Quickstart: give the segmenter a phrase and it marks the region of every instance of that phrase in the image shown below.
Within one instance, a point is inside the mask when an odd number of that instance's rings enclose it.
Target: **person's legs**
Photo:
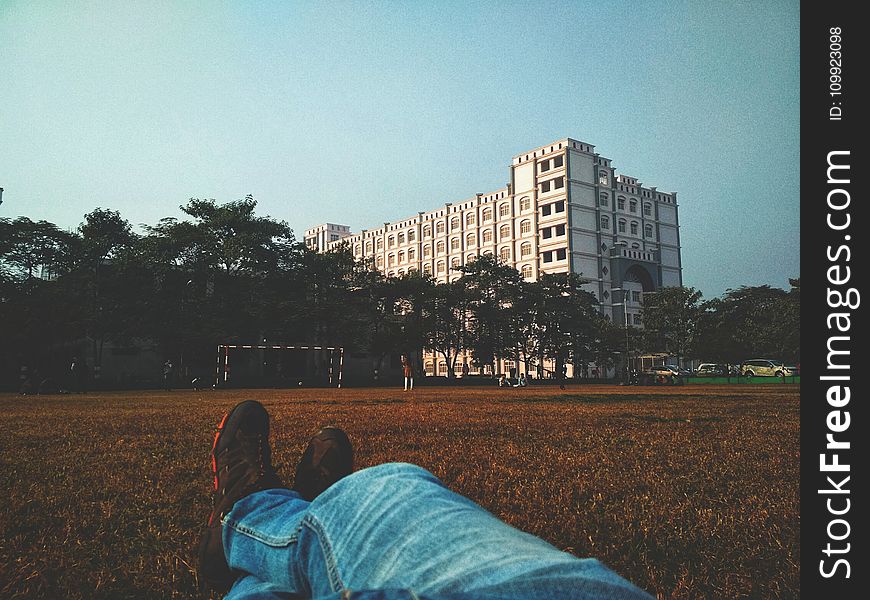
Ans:
[[[337,482],[309,504],[288,490],[265,490],[238,501],[224,521],[223,538],[229,567],[275,585],[278,591],[329,598],[344,590],[408,589],[421,596],[434,598],[459,596],[511,598],[645,598],[649,596],[593,559],[580,559],[560,551],[540,539],[509,526],[466,498],[450,491],[430,473],[414,465],[395,463],[364,469]]]
[[[226,414],[218,426],[211,452],[214,487],[213,508],[200,539],[198,573],[201,586],[225,592],[240,575],[227,564],[225,544],[226,529],[224,522],[236,503],[259,493],[276,495],[290,500],[282,503],[285,512],[281,522],[293,524],[293,513],[303,513],[312,499],[339,479],[352,472],[353,454],[350,442],[344,432],[335,428],[324,428],[312,437],[298,464],[292,491],[284,485],[271,463],[271,448],[269,444],[269,419],[266,409],[258,402],[249,400],[239,404]],[[270,590],[275,592],[275,582],[260,578],[260,582],[271,585]],[[258,591],[266,588],[256,585]]]

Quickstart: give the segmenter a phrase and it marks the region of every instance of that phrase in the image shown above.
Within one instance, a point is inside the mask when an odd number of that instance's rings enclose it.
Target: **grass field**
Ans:
[[[576,555],[596,557],[659,598],[787,598],[799,596],[799,386],[776,384],[747,386],[611,387],[525,388],[521,390],[428,388],[409,393],[390,389],[210,391],[102,393],[79,396],[0,396],[0,480],[5,498],[0,516],[0,598],[197,598],[194,547],[210,506],[209,447],[219,416],[242,398],[262,400],[272,414],[275,461],[288,479],[309,435],[321,425],[334,424],[346,429],[356,445],[358,469],[387,461],[412,461],[432,471],[451,488],[471,498],[506,521]]]

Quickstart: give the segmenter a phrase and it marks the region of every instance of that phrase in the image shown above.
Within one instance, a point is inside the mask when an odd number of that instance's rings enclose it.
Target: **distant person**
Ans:
[[[469,367],[467,362],[463,362],[462,369],[462,377],[463,379],[468,377],[469,375]]]
[[[171,391],[172,387],[173,367],[171,360],[167,359],[164,363],[162,369],[162,373],[164,390]]]
[[[346,434],[338,428],[324,428],[312,437],[297,466],[292,486],[286,485],[272,464],[268,414],[262,404],[248,399],[222,418],[210,452],[213,475],[213,506],[199,543],[198,574],[200,583],[232,600],[247,598],[336,600],[340,599],[495,600],[592,599],[651,600],[651,596],[592,558],[581,559],[555,548],[539,538],[509,526],[468,499],[453,492],[428,471],[408,463],[387,463],[353,472],[353,448]]]
[[[86,381],[87,374],[85,364],[76,357],[73,357],[71,362],[69,371],[70,391],[76,393],[85,393]]]
[[[567,365],[563,364],[558,372],[558,381],[560,390],[565,390],[566,388],[565,384],[567,376]]]
[[[401,355],[401,362],[402,366],[404,381],[404,391],[409,391],[413,389],[413,370],[409,359],[407,355]]]
[[[525,373],[521,373],[518,377],[517,382],[514,386],[515,387],[526,387],[527,385],[527,381]]]

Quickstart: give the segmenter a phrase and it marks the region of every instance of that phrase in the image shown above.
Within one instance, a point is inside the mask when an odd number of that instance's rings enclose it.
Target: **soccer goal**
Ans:
[[[317,387],[324,386],[341,388],[343,367],[344,347],[285,345],[263,345],[219,344],[217,348],[215,379],[215,387],[229,386],[272,387]]]

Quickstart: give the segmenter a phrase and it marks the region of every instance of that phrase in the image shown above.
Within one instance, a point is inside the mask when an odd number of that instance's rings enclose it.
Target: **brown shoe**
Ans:
[[[210,588],[220,592],[227,592],[237,577],[229,568],[223,549],[221,521],[237,501],[257,491],[286,487],[281,481],[271,463],[271,451],[268,440],[269,434],[269,419],[267,411],[259,402],[248,400],[239,404],[224,416],[218,427],[211,452],[214,481],[213,508],[208,519],[207,526],[200,539],[198,572],[201,589]]]
[[[310,440],[297,466],[293,489],[299,493],[303,499],[311,501],[333,484],[353,471],[353,450],[350,440],[343,430],[333,427],[326,427],[317,432]]]

